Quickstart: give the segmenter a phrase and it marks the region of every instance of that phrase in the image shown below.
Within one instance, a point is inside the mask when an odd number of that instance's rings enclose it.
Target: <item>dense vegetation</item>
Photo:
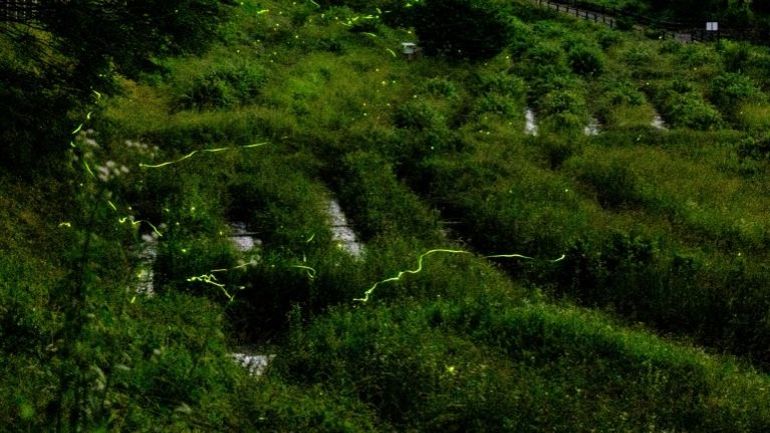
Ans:
[[[154,60],[157,56],[201,52],[216,34],[219,24],[225,20],[229,9],[224,6],[225,0],[132,1],[98,0],[72,1],[43,0],[32,2],[15,2],[3,6],[3,13],[0,17],[0,85],[0,99],[4,102],[0,109],[0,150],[9,155],[2,163],[6,169],[22,164],[30,164],[34,156],[49,151],[61,151],[67,142],[65,133],[74,119],[70,116],[78,109],[86,111],[94,98],[115,89],[115,75],[136,77],[140,72],[159,68]],[[15,7],[25,7],[27,12],[21,15],[8,12]]]
[[[707,431],[764,432],[770,430],[770,298],[768,173],[770,169],[770,50],[726,40],[713,44],[680,44],[573,20],[526,3],[485,0],[433,2],[357,1],[293,2],[248,0],[235,7],[208,50],[196,55],[159,51],[152,67],[116,73],[118,92],[93,102],[88,118],[76,104],[61,121],[66,141],[44,146],[69,151],[53,152],[0,177],[0,431],[533,431]],[[339,247],[326,208],[336,198],[366,247],[361,259]],[[263,376],[251,376],[229,356],[244,344],[276,356]],[[241,222],[262,241],[248,251],[239,251],[229,239],[234,221]],[[148,271],[141,252],[156,238],[153,293],[137,290]],[[397,52],[401,41],[426,41],[424,54],[410,61]],[[33,156],[33,145],[20,134],[6,148]],[[538,134],[526,126],[528,109],[536,116]],[[463,39],[457,23],[477,29]],[[460,11],[463,21],[444,23]],[[533,258],[489,257],[514,254]]]

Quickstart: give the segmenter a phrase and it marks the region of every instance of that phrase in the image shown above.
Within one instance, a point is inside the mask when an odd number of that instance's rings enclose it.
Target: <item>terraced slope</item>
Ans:
[[[17,329],[3,323],[2,336],[15,335],[14,347],[29,346],[0,365],[0,388],[13,398],[0,400],[0,425],[16,431],[48,429],[63,411],[79,413],[86,430],[123,431],[767,431],[770,424],[769,343],[766,194],[768,82],[764,72],[770,52],[735,44],[689,45],[651,40],[551,14],[518,2],[511,12],[512,38],[506,50],[487,62],[472,63],[427,56],[409,61],[396,53],[400,42],[416,38],[411,31],[387,27],[376,9],[318,8],[311,2],[245,1],[218,45],[203,57],[162,59],[166,72],[123,83],[125,95],[107,100],[75,143],[103,180],[90,177],[79,159],[62,171],[71,181],[76,207],[63,200],[24,204],[41,217],[30,219],[16,209],[0,215],[4,224],[57,233],[86,250],[88,260],[62,246],[47,280],[32,279],[43,251],[27,251],[10,235],[5,242],[22,260],[0,259],[3,279],[0,293]],[[70,293],[60,272],[82,263],[82,308],[71,316],[36,311],[71,311],[56,295]],[[258,353],[276,355],[258,376],[238,366],[231,354],[245,345]],[[152,294],[136,291],[145,281],[141,237],[157,237]],[[361,256],[345,249],[338,237],[340,213],[363,246]],[[229,239],[234,224],[258,240],[244,248]],[[537,120],[537,136],[527,126],[527,116]],[[21,298],[17,287],[27,284],[30,296]],[[653,125],[658,112],[668,129]],[[74,322],[78,332],[61,330]]]

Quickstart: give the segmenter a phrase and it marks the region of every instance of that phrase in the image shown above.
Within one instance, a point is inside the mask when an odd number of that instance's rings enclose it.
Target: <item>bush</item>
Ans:
[[[705,100],[692,84],[683,80],[676,80],[667,84],[657,91],[655,96],[656,102],[665,120],[673,127],[683,127],[701,130],[711,130],[720,128],[723,122],[719,111]]]
[[[750,78],[742,74],[730,73],[723,73],[713,78],[711,82],[710,91],[710,98],[712,102],[728,115],[733,115],[734,111],[738,110],[741,104],[750,103],[761,103],[765,98],[761,91]]]
[[[591,76],[600,75],[604,69],[604,55],[597,49],[582,45],[577,45],[570,49],[567,56],[569,64],[574,72],[580,75],[587,76]]]
[[[442,78],[437,77],[426,80],[422,85],[426,93],[437,97],[452,98],[457,96],[458,90],[456,85],[452,81]]]
[[[547,93],[540,100],[538,106],[539,112],[543,118],[541,123],[544,129],[548,129],[554,131],[569,132],[582,131],[588,120],[588,116],[586,106],[586,102],[582,94],[575,89],[558,89]]]
[[[264,71],[258,67],[242,65],[242,66],[227,65],[217,67],[191,78],[189,82],[183,83],[177,91],[177,106],[182,109],[198,109],[225,108],[250,103],[257,97],[266,79]]]
[[[545,134],[538,137],[535,141],[537,147],[544,154],[551,169],[558,169],[565,161],[581,152],[583,143],[579,140],[560,137],[550,134]]]
[[[396,127],[410,129],[418,131],[428,131],[446,128],[446,120],[441,113],[432,107],[429,103],[419,100],[409,101],[399,106],[395,112],[393,122]]]
[[[535,39],[534,33],[530,26],[523,22],[518,17],[512,17],[509,24],[510,28],[510,38],[508,46],[510,51],[513,56],[518,57],[527,51],[532,45]]]
[[[335,181],[339,186],[341,201],[352,211],[351,216],[364,238],[369,239],[378,236],[401,233],[405,236],[413,236],[436,242],[440,239],[436,214],[423,205],[415,195],[396,177],[390,164],[374,153],[356,152],[347,155],[344,159]]]
[[[628,205],[638,204],[641,198],[637,183],[636,175],[630,170],[626,164],[620,161],[614,160],[608,164],[596,161],[587,161],[583,166],[579,168],[578,178],[592,187],[596,193],[598,200],[603,207],[608,207],[613,208]]]
[[[718,129],[722,124],[722,120],[719,112],[699,95],[691,93],[683,94],[675,93],[669,95],[663,102],[662,112],[666,120],[674,127],[686,127],[701,130],[709,130]]]

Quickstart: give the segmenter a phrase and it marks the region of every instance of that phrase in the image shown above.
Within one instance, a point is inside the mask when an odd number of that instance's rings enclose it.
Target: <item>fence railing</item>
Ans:
[[[629,26],[638,25],[646,28],[656,33],[662,37],[674,39],[684,42],[700,42],[713,41],[723,38],[745,41],[761,44],[768,44],[770,40],[770,29],[756,28],[724,28],[717,31],[709,31],[703,28],[694,28],[690,25],[678,22],[658,19],[636,13],[628,10],[615,7],[609,7],[582,0],[532,0],[541,6],[559,12],[575,16],[583,19],[602,23],[614,28],[618,26],[620,20],[624,20],[624,24]]]
[[[0,0],[0,22],[16,22],[21,23],[33,20],[38,16],[41,6],[39,0]]]
[[[614,28],[616,25],[616,21],[615,17],[608,13],[604,13],[597,11],[590,10],[582,8],[574,4],[563,2],[557,2],[549,0],[536,0],[539,6],[548,8],[555,11],[573,15],[579,18],[596,22],[600,22]]]

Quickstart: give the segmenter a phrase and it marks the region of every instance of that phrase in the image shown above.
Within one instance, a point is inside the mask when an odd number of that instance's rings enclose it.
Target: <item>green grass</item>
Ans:
[[[770,50],[733,43],[678,45],[546,13],[517,2],[510,45],[496,57],[476,63],[426,56],[409,61],[398,55],[399,43],[416,39],[411,29],[388,28],[367,3],[362,12],[339,6],[318,8],[309,2],[246,1],[209,51],[199,57],[158,59],[160,72],[120,83],[124,93],[106,99],[75,143],[85,149],[74,164],[48,159],[28,183],[5,175],[0,180],[0,393],[0,431],[45,431],[74,413],[85,431],[767,431],[770,420],[767,241],[767,62]],[[154,298],[134,293],[140,235],[152,232],[149,222],[160,231]],[[366,251],[359,260],[335,245],[326,206],[337,198]],[[244,343],[278,355],[265,377],[251,378],[227,355]],[[238,252],[228,238],[232,221],[242,222],[263,242],[249,253]],[[104,183],[90,178],[81,166],[84,157],[94,168],[127,167]],[[536,109],[541,135],[524,134],[524,109]],[[592,117],[600,119],[601,135],[587,138],[582,131]],[[420,273],[412,273],[422,255],[436,248],[466,252],[425,255]],[[658,111],[671,129],[659,132],[649,124]],[[535,260],[490,258],[485,255],[517,253]],[[144,222],[132,228],[120,219],[129,215]],[[212,274],[220,286],[191,278]],[[354,301],[377,284],[367,303]],[[174,161],[158,169],[139,165]]]

